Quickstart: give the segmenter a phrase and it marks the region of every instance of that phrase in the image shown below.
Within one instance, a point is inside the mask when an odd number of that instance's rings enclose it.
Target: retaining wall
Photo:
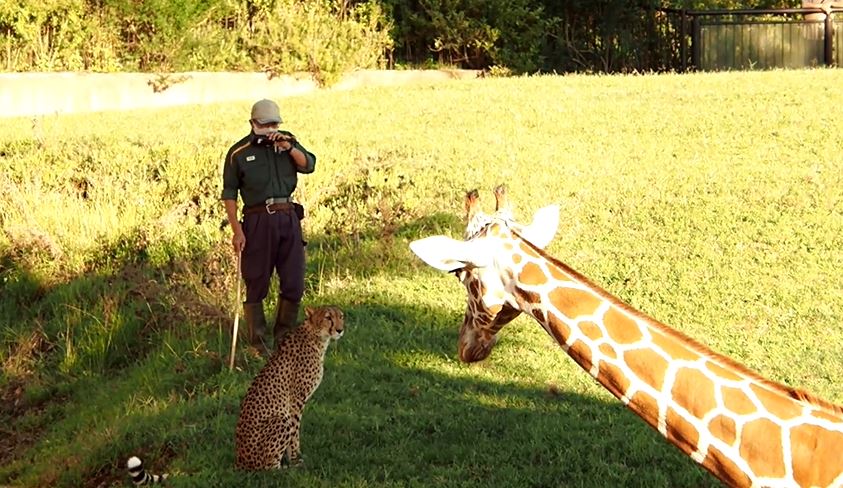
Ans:
[[[264,73],[235,73],[193,72],[162,75],[150,73],[75,73],[0,73],[0,118],[160,107],[245,100],[251,101],[263,98],[278,98],[298,95],[320,89],[309,75],[278,76],[271,79]],[[395,71],[361,70],[345,76],[329,90],[343,90],[363,86],[379,86],[415,83],[431,83],[457,79],[476,78],[479,72],[471,70],[413,70]]]

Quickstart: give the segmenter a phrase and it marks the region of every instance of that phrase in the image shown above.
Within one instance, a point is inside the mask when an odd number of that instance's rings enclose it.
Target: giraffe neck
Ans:
[[[843,409],[796,390],[768,381],[744,367],[631,308],[590,282],[572,269],[522,242],[523,252],[513,259],[514,278],[509,285],[521,310],[532,315],[575,361],[604,387],[668,440],[730,486],[829,486],[843,483]]]

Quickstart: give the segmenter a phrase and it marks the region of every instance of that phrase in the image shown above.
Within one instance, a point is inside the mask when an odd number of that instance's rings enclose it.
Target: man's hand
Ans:
[[[233,248],[235,253],[240,253],[244,250],[246,242],[246,238],[244,233],[243,233],[242,229],[237,229],[234,233],[232,238],[232,242]]]
[[[284,151],[288,151],[292,148],[295,141],[295,137],[291,135],[278,132],[274,132],[267,135],[267,138],[274,142],[274,147],[279,150]]]

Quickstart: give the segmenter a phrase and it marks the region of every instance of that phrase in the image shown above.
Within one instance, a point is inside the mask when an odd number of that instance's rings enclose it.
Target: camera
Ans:
[[[275,133],[281,134],[281,137],[275,141],[271,140],[267,135],[254,135],[252,139],[252,144],[254,145],[266,147],[273,147],[275,142],[282,141],[286,141],[292,144],[296,143],[296,139],[293,134],[286,131],[278,131]]]

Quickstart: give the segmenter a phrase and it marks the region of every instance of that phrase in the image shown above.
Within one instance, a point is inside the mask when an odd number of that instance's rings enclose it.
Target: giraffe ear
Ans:
[[[450,272],[467,266],[478,267],[484,267],[491,263],[491,259],[484,247],[477,242],[456,240],[449,237],[440,235],[417,240],[410,243],[411,250],[420,258],[429,265],[442,271]]]
[[[544,249],[552,240],[557,230],[559,222],[559,214],[560,210],[558,205],[549,205],[538,210],[534,215],[532,223],[528,226],[524,228],[521,234],[523,238],[539,248]]]

